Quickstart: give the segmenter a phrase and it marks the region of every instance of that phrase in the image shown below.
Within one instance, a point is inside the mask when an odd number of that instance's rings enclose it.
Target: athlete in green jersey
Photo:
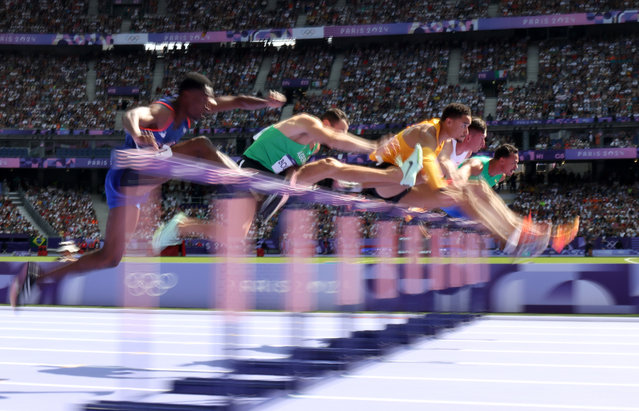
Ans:
[[[347,115],[341,110],[332,107],[319,118],[305,113],[300,113],[266,128],[255,136],[254,141],[244,153],[238,164],[240,168],[249,168],[276,174],[286,174],[288,170],[304,164],[309,160],[310,156],[319,150],[321,144],[337,150],[352,153],[368,153],[378,148],[379,143],[359,137],[348,132],[349,123]],[[179,214],[158,230],[154,236],[153,247],[155,254],[159,253],[166,246],[180,243],[179,236],[185,233],[196,233],[209,237],[213,237],[214,227],[197,219],[188,218],[183,214]],[[247,233],[255,211],[255,204],[251,204],[252,209],[247,212],[247,217],[243,224]],[[280,202],[280,198],[270,197],[262,205],[273,203],[272,210]],[[388,176],[388,182],[401,181],[402,174]],[[272,211],[264,211],[260,213],[271,217]]]
[[[507,176],[510,176],[517,168],[519,160],[518,149],[510,144],[501,144],[495,151],[493,158],[485,156],[476,156],[468,159],[459,166],[459,173],[462,179],[471,180],[484,180],[490,187],[494,187]]]

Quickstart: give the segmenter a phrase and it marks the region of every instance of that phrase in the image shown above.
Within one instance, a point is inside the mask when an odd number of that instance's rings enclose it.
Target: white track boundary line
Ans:
[[[112,386],[86,385],[66,384],[42,383],[23,382],[15,381],[8,381],[0,381],[0,385],[35,387],[68,388],[94,390],[96,389],[100,390],[123,391],[132,391],[155,392],[167,392],[166,388],[159,389],[145,388],[138,388],[119,386],[116,387]]]
[[[639,411],[639,407],[598,406],[586,405],[547,404],[539,403],[522,403],[500,402],[476,401],[431,400],[419,399],[390,398],[380,397],[362,397],[340,396],[308,395],[291,394],[289,397],[299,399],[322,400],[348,401],[367,402],[382,402],[412,404],[428,404],[451,405],[482,406],[517,408],[533,408],[585,410],[618,411]]]
[[[447,338],[443,338],[436,341],[439,342],[457,342],[487,344],[539,344],[554,345],[552,344],[561,345],[581,345],[604,346],[639,346],[639,342],[617,342],[613,341],[607,342],[574,341],[558,341],[536,340],[503,340],[499,339],[495,340],[473,339]]]
[[[608,383],[588,382],[568,381],[546,380],[548,381],[530,380],[498,379],[459,378],[433,377],[415,377],[393,376],[365,375],[345,375],[343,377],[351,379],[391,380],[400,381],[418,381],[441,382],[467,383],[506,384],[544,385],[559,385],[582,386],[620,387],[636,388],[639,387],[639,383]]]
[[[230,358],[226,355],[219,355],[203,353],[170,353],[156,352],[134,351],[99,350],[65,349],[44,348],[40,347],[31,348],[25,347],[0,347],[0,351],[12,351],[35,352],[42,353],[46,352],[61,353],[92,354],[119,355],[119,354],[134,355],[156,356],[163,357],[193,357],[200,358],[204,357],[209,358]],[[266,359],[278,359],[285,358],[288,356],[282,355],[266,355],[257,357],[255,356],[240,356],[234,355],[233,359],[257,359],[261,360]]]

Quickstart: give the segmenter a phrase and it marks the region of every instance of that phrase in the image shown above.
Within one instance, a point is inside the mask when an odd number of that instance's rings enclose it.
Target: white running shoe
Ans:
[[[411,187],[415,185],[416,181],[417,174],[422,170],[423,166],[423,151],[420,144],[416,144],[412,153],[400,166],[403,174],[403,177],[400,183],[402,185]]]
[[[187,217],[184,213],[180,212],[173,217],[170,221],[165,224],[160,225],[154,234],[151,243],[154,255],[159,255],[167,246],[177,245],[181,243],[178,227],[180,223],[184,221]]]

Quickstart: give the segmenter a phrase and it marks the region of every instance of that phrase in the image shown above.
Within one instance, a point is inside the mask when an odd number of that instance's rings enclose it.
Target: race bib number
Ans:
[[[278,174],[284,170],[294,165],[295,165],[295,163],[293,159],[288,155],[284,155],[281,159],[275,162],[271,167],[274,173]]]

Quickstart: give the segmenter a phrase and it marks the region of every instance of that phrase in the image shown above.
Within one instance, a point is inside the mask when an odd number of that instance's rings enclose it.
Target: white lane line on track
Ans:
[[[161,372],[184,373],[202,373],[211,375],[216,374],[231,374],[232,371],[219,368],[202,369],[178,368],[132,368],[116,365],[108,367],[116,370],[120,369],[130,371],[149,372]],[[71,368],[94,367],[96,365],[86,364],[63,364],[43,363],[21,362],[0,362],[0,365],[10,366],[31,367]]]
[[[0,347],[0,351],[13,351],[36,352],[42,353],[46,352],[61,353],[90,354],[97,354],[114,355],[119,354],[152,356],[171,357],[194,357],[199,358],[203,357],[212,358],[228,358],[228,355],[218,355],[203,353],[174,353],[125,351],[111,350],[95,350],[73,349],[61,349],[38,347],[34,348],[22,347]],[[234,355],[233,358],[252,359],[276,359],[287,358],[283,355],[264,355],[259,357],[253,356],[238,356]]]
[[[583,326],[579,322],[580,326],[570,326],[566,323],[558,323],[555,327],[554,323],[551,327],[547,321],[544,325],[529,325],[507,324],[493,324],[482,323],[474,324],[474,328],[473,331],[480,331],[486,329],[523,329],[560,330],[564,332],[575,330],[587,330],[592,331],[596,330],[601,332],[606,331],[627,331],[631,330],[635,331],[639,330],[639,323],[629,322],[624,324],[624,326],[606,326],[610,323],[602,322],[597,322],[587,323],[591,326]]]
[[[183,315],[184,321],[181,320],[179,315],[169,315],[138,313],[123,313],[115,315],[104,315],[100,313],[96,313],[91,315],[62,315],[47,313],[42,313],[34,315],[18,311],[14,312],[9,311],[5,312],[0,311],[0,321],[7,321],[15,319],[34,320],[71,321],[93,321],[97,318],[103,321],[107,321],[118,322],[126,320],[153,321],[159,321],[178,324],[189,323],[200,323],[205,324],[214,321],[225,322],[225,316],[218,314],[195,316]],[[249,314],[239,314],[238,317],[251,322],[262,324],[277,324],[289,321],[292,315],[273,317],[262,317]],[[330,317],[315,317],[311,315],[304,315],[302,316],[310,321],[320,323],[330,323],[337,322],[341,319],[340,315],[336,314]],[[358,320],[369,321],[387,320],[398,321],[405,321],[407,317],[400,317],[382,318],[349,316]]]
[[[476,343],[499,344],[503,343],[512,344],[546,344],[569,345],[582,345],[605,346],[639,346],[639,342],[617,342],[613,341],[607,342],[577,341],[554,341],[532,340],[505,340],[497,339],[493,340],[479,339],[444,338],[436,341],[441,342],[453,342]]]
[[[0,335],[0,340],[16,340],[39,341],[53,341],[76,342],[118,343],[143,343],[162,344],[185,345],[201,345],[205,346],[214,345],[224,345],[227,343],[221,342],[199,341],[191,341],[175,340],[171,341],[157,340],[152,339],[146,340],[108,339],[69,338],[61,337],[45,337],[35,336],[31,337],[9,336],[4,336]],[[264,344],[258,343],[254,344],[233,344],[234,347],[249,348],[259,348]],[[270,344],[269,347],[273,347],[278,348],[287,346]]]
[[[185,329],[210,329],[216,327],[222,327],[226,324],[223,322],[213,323],[209,323],[205,325],[192,325],[184,324],[180,325],[164,324],[160,322],[149,321],[137,322],[133,322],[123,321],[110,324],[95,321],[89,322],[82,322],[68,321],[62,322],[46,321],[0,321],[0,325],[5,324],[14,325],[18,322],[21,325],[61,325],[82,326],[102,328],[106,327],[119,328],[123,328],[134,325],[148,325],[154,328]],[[270,331],[275,330],[279,330],[283,328],[290,328],[289,323],[285,322],[278,327],[266,327],[262,325],[252,325],[240,321],[239,323],[241,328],[256,330],[265,330]],[[313,325],[313,329],[320,330],[333,330],[341,326],[337,320],[334,326],[328,326],[320,327]],[[376,324],[378,327],[382,324],[378,323]]]
[[[375,402],[382,402],[412,404],[428,404],[451,405],[478,406],[517,408],[568,409],[577,410],[625,411],[639,411],[639,408],[635,407],[602,406],[582,405],[554,404],[532,403],[495,402],[481,401],[461,401],[414,399],[399,398],[367,397],[335,396],[290,394],[289,397],[297,399],[324,400],[344,401]]]
[[[145,331],[133,330],[129,331],[117,330],[94,330],[72,329],[65,329],[53,328],[49,329],[39,328],[27,328],[12,327],[8,328],[2,328],[2,332],[9,331],[30,331],[42,333],[49,333],[53,334],[70,333],[95,334],[132,334],[137,335],[141,334],[153,336],[165,335],[166,336],[224,336],[228,333],[200,333],[178,332],[167,332]],[[245,334],[240,331],[237,335],[241,337],[274,338],[290,338],[294,335],[276,333],[268,334]],[[309,335],[303,337],[312,339],[327,338],[336,336],[343,330],[333,329],[333,335],[322,334],[320,335]],[[299,338],[299,335],[294,336]]]
[[[632,258],[625,258],[624,260],[629,263],[635,264],[639,264],[639,258],[635,258],[631,257]]]
[[[604,352],[572,351],[555,351],[533,350],[510,350],[502,349],[498,350],[486,349],[456,348],[436,347],[417,347],[410,350],[413,351],[427,351],[440,352],[444,351],[459,352],[495,353],[506,353],[529,354],[549,354],[572,355],[590,355],[613,356],[639,356],[639,352]]]
[[[519,332],[499,331],[498,333],[487,331],[464,330],[463,332],[455,335],[465,336],[469,335],[473,336],[478,335],[483,335],[491,337],[504,335],[527,336],[549,336],[572,337],[595,337],[612,339],[613,338],[635,338],[639,339],[639,333],[623,333],[617,334],[587,333],[543,332]]]
[[[604,365],[572,364],[541,363],[520,363],[510,362],[506,363],[494,362],[454,362],[455,365],[487,366],[508,367],[522,367],[545,368],[566,368],[589,369],[614,369],[635,370],[639,370],[639,366],[625,365]]]
[[[167,392],[166,388],[157,389],[147,388],[139,388],[119,386],[116,387],[112,386],[86,385],[64,384],[42,383],[23,382],[15,381],[0,381],[0,385],[34,387],[41,387],[64,388],[81,389],[94,390],[127,391],[159,392]]]
[[[639,387],[639,383],[609,383],[589,382],[546,380],[547,381],[531,380],[497,379],[460,378],[431,377],[389,376],[363,375],[348,375],[344,374],[343,377],[351,379],[391,380],[406,381],[419,381],[442,382],[467,383],[509,384],[540,385],[560,385],[583,386],[619,387],[635,388]]]
[[[465,361],[446,361],[424,360],[419,360],[415,361],[411,360],[392,360],[382,359],[379,363],[398,364],[412,364],[422,366],[428,365],[431,366],[441,365],[450,366],[460,366],[501,367],[516,368],[520,367],[533,368],[559,368],[592,369],[637,370],[639,370],[639,366],[627,365],[606,365],[572,364],[540,363],[528,363],[506,362],[487,362]]]

